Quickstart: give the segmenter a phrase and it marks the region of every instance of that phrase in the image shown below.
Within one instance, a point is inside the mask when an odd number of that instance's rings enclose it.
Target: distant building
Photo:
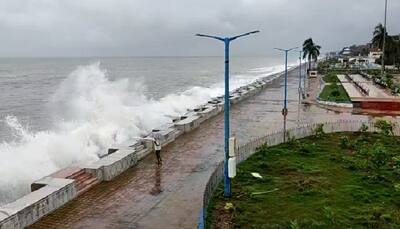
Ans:
[[[345,47],[345,49],[344,47],[341,53],[343,55],[347,56],[351,55],[351,49],[349,47]]]
[[[368,57],[370,60],[370,62],[375,62],[375,60],[381,58],[382,54],[383,54],[381,50],[379,49],[372,49],[369,54]]]
[[[349,64],[349,58],[347,57],[342,57],[338,58],[338,60],[343,66],[347,67]]]
[[[326,54],[326,57],[329,59],[338,58],[340,56],[339,52],[330,52]]]
[[[360,65],[368,64],[369,62],[368,58],[366,58],[359,56],[360,57],[349,58],[349,62],[353,64]]]

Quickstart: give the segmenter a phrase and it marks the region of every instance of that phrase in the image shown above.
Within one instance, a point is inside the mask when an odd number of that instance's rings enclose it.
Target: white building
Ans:
[[[372,62],[375,62],[375,60],[380,58],[382,55],[382,51],[378,50],[371,50],[368,56],[369,59],[374,61],[370,61]]]
[[[349,47],[345,47],[342,52],[342,55],[351,55],[351,51]]]

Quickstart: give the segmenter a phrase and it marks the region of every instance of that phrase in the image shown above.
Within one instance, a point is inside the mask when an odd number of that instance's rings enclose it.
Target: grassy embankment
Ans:
[[[324,101],[337,102],[351,102],[349,97],[346,91],[342,85],[340,83],[335,72],[331,72],[326,74],[323,78],[323,80],[328,84],[324,86],[324,87],[322,91],[319,96],[319,99]]]
[[[232,198],[228,200],[223,197],[222,185],[217,191],[208,209],[208,227],[215,228],[400,228],[400,151],[400,138],[376,133],[372,134],[368,133],[338,133],[329,135],[321,134],[317,137],[311,137],[268,148],[264,147],[238,167],[237,177],[232,180]],[[255,178],[250,174],[257,171],[263,178]]]

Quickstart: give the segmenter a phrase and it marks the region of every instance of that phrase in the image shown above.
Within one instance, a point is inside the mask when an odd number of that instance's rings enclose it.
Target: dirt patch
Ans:
[[[213,223],[212,228],[219,229],[230,229],[234,228],[234,222],[233,224],[234,214],[234,209],[228,209],[230,210],[225,209],[226,203],[224,202],[219,202],[216,206],[216,207],[213,214],[214,214],[214,219],[215,219]]]

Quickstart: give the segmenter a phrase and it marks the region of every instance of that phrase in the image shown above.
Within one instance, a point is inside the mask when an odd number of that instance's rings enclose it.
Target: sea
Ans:
[[[172,122],[172,118],[184,114],[189,109],[205,103],[211,98],[223,94],[224,83],[224,57],[91,57],[89,58],[0,58],[0,206],[8,203],[30,192],[30,183],[65,167],[93,162],[106,153],[108,147],[142,135],[164,124]],[[232,90],[261,78],[283,71],[283,58],[259,57],[232,57],[230,63],[230,86]]]

